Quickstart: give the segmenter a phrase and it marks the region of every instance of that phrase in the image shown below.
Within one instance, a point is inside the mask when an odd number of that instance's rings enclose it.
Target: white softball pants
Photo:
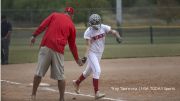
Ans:
[[[93,74],[93,78],[98,79],[99,79],[101,71],[100,65],[100,61],[102,56],[102,53],[98,53],[92,52],[90,51],[87,57],[87,66],[84,72],[83,71],[83,75],[86,79],[91,73]]]

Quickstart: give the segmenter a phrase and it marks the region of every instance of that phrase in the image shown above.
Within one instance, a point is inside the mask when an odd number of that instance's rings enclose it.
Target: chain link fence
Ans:
[[[180,21],[180,15],[179,10],[180,12],[180,7],[131,7],[127,8],[127,7],[122,9],[122,16],[123,20],[122,24],[123,26],[142,25],[179,25]],[[4,14],[8,16],[8,18],[12,21],[14,25],[19,26],[29,25],[30,26],[36,26],[45,18],[51,13],[55,11],[59,12],[63,12],[63,9],[56,10],[52,9],[5,9],[7,10],[2,9],[1,11],[2,15]],[[75,12],[74,20],[76,24],[82,23],[85,25],[90,14],[95,13],[101,14],[103,22],[111,25],[112,26],[116,26],[116,9],[114,8],[77,8]]]
[[[124,42],[122,43],[127,44],[147,44],[152,43],[150,44],[157,43],[180,43],[180,7],[173,7],[169,8],[165,7],[131,7],[127,8],[123,8],[122,11],[122,15],[123,21],[121,25],[117,27],[116,16],[116,9],[114,8],[105,8],[107,9],[99,8],[90,8],[92,9],[86,8],[82,9],[77,7],[76,12],[74,18],[75,24],[76,22],[77,32],[78,44],[83,44],[83,34],[87,26],[88,17],[93,13],[97,13],[101,15],[102,19],[102,22],[109,25],[114,29],[116,29],[122,34]],[[7,10],[2,9],[2,15],[5,14],[12,23],[14,28],[14,30],[12,35],[12,39],[13,39],[17,42],[16,40],[21,40],[22,38],[21,44],[25,37],[25,39],[29,38],[35,29],[41,22],[44,18],[45,18],[51,13],[55,11],[61,12],[64,10],[62,9],[57,10],[37,9],[5,9]],[[114,38],[110,36],[108,37],[106,43],[109,44],[116,44],[116,42]]]

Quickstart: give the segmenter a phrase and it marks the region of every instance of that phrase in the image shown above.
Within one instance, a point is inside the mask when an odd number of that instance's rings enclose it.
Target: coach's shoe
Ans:
[[[35,95],[31,95],[30,97],[30,101],[36,101],[36,96]]]
[[[78,94],[80,93],[79,85],[76,84],[76,80],[73,80],[74,91]]]
[[[101,94],[98,90],[95,95],[95,100],[105,97],[105,94]]]
[[[59,101],[66,101],[64,99],[60,99],[59,97]]]

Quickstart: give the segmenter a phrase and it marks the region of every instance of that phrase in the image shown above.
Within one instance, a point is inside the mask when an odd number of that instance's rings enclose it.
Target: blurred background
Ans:
[[[180,54],[180,0],[1,0],[1,14],[6,15],[8,19],[13,25],[13,30],[11,38],[10,51],[10,63],[19,63],[36,62],[37,60],[38,49],[41,38],[43,34],[38,38],[37,42],[34,47],[29,48],[29,39],[34,31],[44,18],[46,18],[50,13],[55,12],[62,12],[66,6],[71,6],[75,8],[74,22],[77,29],[77,43],[80,55],[83,56],[84,52],[84,46],[83,34],[88,25],[87,26],[88,17],[93,13],[97,13],[101,15],[103,23],[112,26],[113,29],[117,29],[120,33],[123,38],[123,42],[119,45],[115,40],[113,36],[108,35],[106,39],[106,48],[104,53],[103,58],[118,58],[141,57],[164,56],[179,56]],[[72,55],[67,52],[65,52],[65,60],[73,60]],[[66,50],[69,51],[68,46]]]
[[[1,13],[4,14],[8,15],[8,16],[17,27],[25,27],[25,26],[29,27],[35,26],[35,27],[46,17],[52,12],[56,11],[61,12],[63,12],[65,6],[71,6],[75,8],[76,12],[74,17],[74,21],[76,24],[80,24],[81,27],[86,25],[87,21],[89,15],[93,13],[98,13],[102,16],[103,20],[103,22],[111,25],[112,26],[116,26],[117,21],[116,20],[116,10],[121,9],[121,8],[116,8],[117,5],[122,5],[122,24],[125,26],[131,25],[178,25],[180,22],[180,1],[178,0],[93,0],[89,1],[81,0],[1,0]],[[117,3],[121,3],[122,4],[117,4]]]

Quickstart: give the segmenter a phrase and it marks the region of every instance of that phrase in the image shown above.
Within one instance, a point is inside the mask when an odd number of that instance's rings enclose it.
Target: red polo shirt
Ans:
[[[49,48],[53,49],[53,50],[58,52],[62,54],[64,54],[64,50],[65,46],[67,43],[68,41],[69,47],[73,55],[75,60],[77,61],[78,60],[78,56],[76,44],[75,40],[76,36],[76,30],[74,25],[70,17],[67,15],[63,13],[55,13],[57,12],[53,13],[44,20],[33,34],[35,36],[39,35],[39,34],[45,30],[47,30],[46,31],[41,42],[41,45],[39,46],[47,46]]]

